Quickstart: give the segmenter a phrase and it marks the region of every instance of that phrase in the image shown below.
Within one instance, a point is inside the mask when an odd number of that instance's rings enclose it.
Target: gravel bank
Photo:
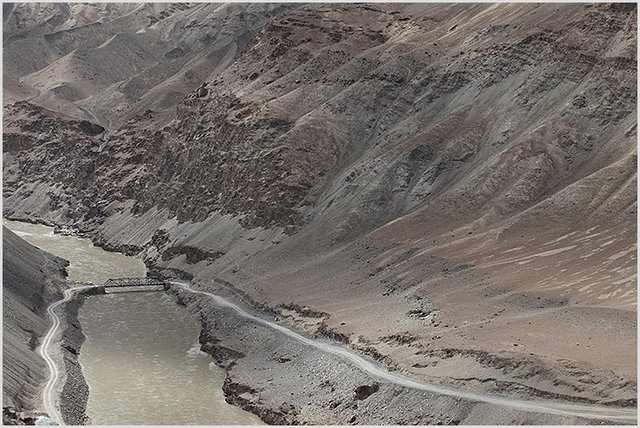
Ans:
[[[597,422],[589,419],[535,413],[402,387],[389,383],[377,381],[339,357],[324,353],[296,341],[260,324],[239,316],[231,309],[218,307],[208,299],[186,292],[176,286],[170,290],[204,326],[199,339],[203,350],[210,353],[219,365],[227,369],[227,378],[223,388],[228,401],[256,414],[269,424],[368,424],[372,425],[417,424],[586,424]],[[238,300],[226,288],[214,285],[210,291],[233,300]],[[265,318],[273,315],[262,313]]]
[[[63,328],[62,339],[59,345],[61,356],[58,360],[63,362],[64,371],[60,401],[60,408],[65,424],[80,425],[91,424],[91,419],[85,414],[89,393],[89,388],[82,373],[81,366],[78,359],[81,347],[85,340],[78,318],[78,313],[90,291],[78,292],[67,304],[63,305],[60,315]]]

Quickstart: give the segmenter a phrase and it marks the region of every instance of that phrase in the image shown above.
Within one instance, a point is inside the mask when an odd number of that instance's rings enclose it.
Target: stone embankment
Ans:
[[[65,423],[72,425],[79,425],[90,424],[91,420],[85,413],[89,394],[89,388],[84,378],[78,358],[81,347],[85,340],[78,318],[78,313],[87,295],[92,294],[89,289],[78,293],[67,303],[63,305],[60,311],[61,318],[62,338],[60,345],[62,356],[61,360],[63,371],[63,379],[60,400],[60,409]]]

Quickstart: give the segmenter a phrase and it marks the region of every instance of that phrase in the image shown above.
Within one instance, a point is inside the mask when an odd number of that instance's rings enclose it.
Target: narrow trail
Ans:
[[[47,309],[47,312],[53,322],[48,332],[44,337],[41,345],[38,351],[46,363],[49,369],[50,375],[49,379],[44,388],[42,394],[43,400],[43,404],[45,411],[54,421],[60,425],[64,423],[62,417],[56,404],[56,398],[57,396],[55,386],[59,375],[59,371],[49,352],[49,349],[58,330],[60,325],[60,318],[55,314],[55,309],[62,304],[69,301],[77,291],[95,287],[94,285],[70,288],[64,291],[64,298],[49,305]]]
[[[472,392],[420,381],[408,378],[397,373],[390,372],[377,364],[366,360],[350,350],[337,346],[305,337],[283,326],[251,314],[225,299],[215,294],[195,289],[186,283],[171,281],[170,283],[178,286],[191,293],[204,295],[210,298],[219,306],[232,309],[241,316],[275,330],[301,343],[340,357],[350,362],[373,378],[409,388],[441,394],[477,402],[481,402],[518,409],[523,411],[544,413],[567,416],[612,420],[630,423],[637,423],[637,409],[631,409],[585,405],[546,401],[526,400]]]

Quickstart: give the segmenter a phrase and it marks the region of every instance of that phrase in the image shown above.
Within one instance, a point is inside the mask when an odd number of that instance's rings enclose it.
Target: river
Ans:
[[[137,292],[100,295],[88,298],[78,314],[86,339],[81,349],[79,360],[90,391],[86,412],[95,425],[258,425],[262,423],[258,417],[226,402],[222,390],[226,371],[216,366],[209,355],[199,350],[198,337],[200,328],[183,306],[177,305],[171,297],[161,292]],[[85,239],[54,234],[51,227],[4,220],[3,224],[27,241],[44,250],[69,260],[68,275],[71,280],[100,284],[108,278],[145,275],[146,269],[141,261],[118,253],[106,252]]]

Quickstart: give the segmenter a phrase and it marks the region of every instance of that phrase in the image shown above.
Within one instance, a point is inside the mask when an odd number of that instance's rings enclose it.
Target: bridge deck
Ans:
[[[107,287],[103,287],[103,294],[127,293],[138,292],[164,291],[164,286],[158,285],[147,285],[143,286],[129,286]]]
[[[130,277],[126,278],[116,278],[107,280],[103,285],[105,288],[120,287],[128,287],[151,286],[164,286],[165,282],[159,278],[153,277]]]

